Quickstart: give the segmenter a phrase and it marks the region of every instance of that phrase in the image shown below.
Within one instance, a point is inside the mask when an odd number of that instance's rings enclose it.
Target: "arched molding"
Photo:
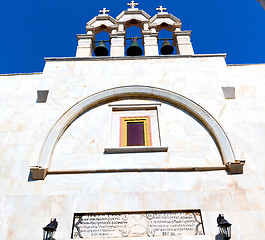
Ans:
[[[104,104],[119,100],[128,99],[145,99],[162,101],[184,110],[188,112],[202,123],[212,135],[216,142],[222,157],[223,163],[231,173],[242,173],[243,169],[243,162],[237,161],[235,159],[232,147],[226,134],[220,125],[211,114],[208,113],[205,109],[189,99],[177,93],[163,89],[147,86],[123,86],[102,91],[92,95],[78,102],[65,112],[61,117],[54,125],[48,134],[41,150],[38,166],[30,167],[33,180],[34,179],[44,179],[48,171],[56,144],[69,125],[82,114],[89,110]]]
[[[150,19],[150,28],[155,28],[158,32],[163,29],[173,32],[174,32],[177,28],[179,32],[181,29],[182,24],[180,20],[181,19],[179,19],[171,14],[165,13],[161,13],[157,14]]]
[[[125,23],[133,19],[134,19],[143,23],[149,23],[149,21],[151,18],[151,16],[144,11],[142,10],[128,10],[120,13],[116,18],[117,23]]]
[[[87,33],[94,32],[92,33],[97,34],[103,31],[105,31],[110,34],[113,29],[117,29],[118,27],[116,20],[112,17],[108,15],[98,15],[92,19],[87,23],[86,28]]]

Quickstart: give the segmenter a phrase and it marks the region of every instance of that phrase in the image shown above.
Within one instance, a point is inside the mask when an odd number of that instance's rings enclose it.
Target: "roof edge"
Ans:
[[[102,61],[129,60],[138,60],[157,59],[176,58],[190,58],[209,57],[223,57],[225,60],[226,56],[226,53],[222,53],[218,54],[205,54],[185,55],[168,55],[148,56],[136,56],[130,57],[126,56],[118,57],[74,57],[64,57],[44,58],[45,62],[58,61],[89,61],[87,60],[96,61]]]
[[[33,72],[31,73],[12,73],[0,74],[0,76],[6,76],[21,75],[35,75],[44,73],[42,72]]]

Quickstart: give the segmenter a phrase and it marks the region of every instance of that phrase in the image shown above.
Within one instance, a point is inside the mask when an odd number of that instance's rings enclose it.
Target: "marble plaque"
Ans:
[[[94,238],[139,237],[159,237],[168,236],[191,235],[204,235],[202,220],[200,210],[196,211],[181,211],[147,212],[119,213],[110,213],[100,214],[96,213],[92,214],[75,214],[74,218],[72,234],[72,238],[76,239],[83,238]]]

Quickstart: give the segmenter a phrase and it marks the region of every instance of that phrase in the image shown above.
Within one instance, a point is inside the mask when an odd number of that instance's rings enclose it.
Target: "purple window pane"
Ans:
[[[142,122],[127,122],[127,146],[143,146],[145,145],[144,140],[144,123]]]

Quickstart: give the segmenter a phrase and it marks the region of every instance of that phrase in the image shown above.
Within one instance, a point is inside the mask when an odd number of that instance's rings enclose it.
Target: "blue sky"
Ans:
[[[45,62],[43,57],[68,57],[75,56],[76,47],[77,45],[76,34],[85,34],[85,26],[88,21],[98,14],[98,11],[104,7],[110,10],[109,14],[115,18],[120,12],[127,9],[126,4],[131,1],[120,0],[118,1],[102,0],[98,1],[80,0],[47,0],[43,1],[35,0],[0,0],[0,74],[7,73],[15,73],[42,72]],[[265,63],[265,12],[261,5],[255,0],[187,0],[183,1],[175,0],[138,0],[139,8],[145,11],[152,16],[156,14],[156,9],[160,4],[167,8],[167,11],[179,18],[182,22],[182,30],[192,30],[191,39],[195,53],[201,54],[216,53],[227,53],[227,64]]]

